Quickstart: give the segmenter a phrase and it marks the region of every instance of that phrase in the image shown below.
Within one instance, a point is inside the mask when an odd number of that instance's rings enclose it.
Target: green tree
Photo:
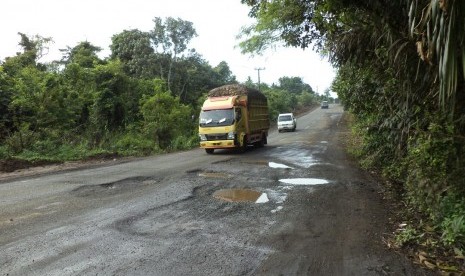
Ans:
[[[112,53],[110,57],[113,60],[117,58],[123,63],[125,72],[130,76],[144,78],[152,78],[155,74],[155,65],[156,63],[154,50],[151,45],[151,40],[150,33],[141,31],[136,29],[131,30],[126,30],[112,37],[112,43],[110,47]]]
[[[236,77],[235,77],[230,69],[229,65],[225,61],[221,61],[217,66],[212,69],[218,74],[221,85],[225,84],[229,84],[236,83]]]
[[[244,84],[245,85],[248,87],[249,87],[257,89],[258,88],[256,84],[255,84],[250,76],[248,76],[248,77]]]
[[[13,76],[17,73],[23,68],[30,66],[38,68],[44,71],[45,67],[44,65],[38,62],[40,58],[42,58],[48,49],[48,45],[53,42],[51,38],[42,37],[38,35],[32,36],[28,36],[22,33],[18,33],[21,38],[19,45],[22,49],[22,52],[18,52],[15,57],[7,57],[2,65],[4,68],[4,70],[8,75]]]
[[[124,73],[120,62],[111,62],[107,65],[101,65],[96,67],[95,75],[96,87],[96,93],[93,106],[92,121],[95,126],[97,133],[103,134],[114,131],[124,129],[126,114],[126,104],[124,94],[126,93],[128,86],[128,77]]]
[[[6,136],[12,129],[13,123],[12,114],[9,110],[9,106],[11,102],[13,93],[12,94],[12,89],[11,80],[3,70],[3,66],[0,66],[0,142],[4,140]]]
[[[312,93],[305,91],[298,96],[297,97],[298,104],[300,108],[307,107],[308,107],[315,103],[315,95]]]
[[[52,39],[39,36],[30,37],[20,32],[21,40],[19,44],[24,51],[18,53],[13,57],[7,57],[2,64],[2,77],[1,81],[2,97],[2,101],[6,107],[2,112],[2,118],[6,127],[5,132],[10,133],[11,142],[16,139],[19,143],[15,143],[15,151],[20,151],[25,148],[27,144],[32,143],[32,139],[23,139],[22,131],[28,132],[35,131],[41,126],[44,113],[45,110],[43,104],[46,100],[47,96],[44,92],[44,87],[47,79],[48,73],[44,72],[45,67],[38,62]],[[18,133],[19,137],[13,135],[14,131]]]
[[[167,70],[160,71],[162,79],[166,79],[168,87],[171,91],[173,65],[177,61],[177,57],[187,50],[187,46],[191,39],[197,35],[192,23],[193,22],[186,21],[179,18],[175,19],[171,17],[166,18],[164,22],[161,18],[155,17],[153,21],[155,25],[150,34],[151,41],[156,52],[159,53],[161,50],[161,55],[169,55],[169,64]],[[165,71],[167,71],[165,78]]]
[[[75,63],[84,68],[92,68],[98,64],[102,64],[102,60],[98,57],[98,53],[102,50],[101,48],[93,45],[89,42],[85,41],[86,42],[81,42],[77,45],[71,49],[69,46],[65,49],[60,50],[63,54],[62,63],[67,64],[71,63]]]
[[[308,92],[313,93],[313,91],[310,85],[304,83],[301,77],[282,77],[278,79],[279,83],[279,87],[289,92],[290,93],[297,94],[295,95],[300,94],[304,91]]]

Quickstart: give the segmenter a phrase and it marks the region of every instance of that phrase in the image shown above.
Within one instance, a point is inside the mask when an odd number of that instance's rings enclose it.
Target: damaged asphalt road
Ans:
[[[342,108],[337,105],[324,110],[319,109],[299,118],[296,132],[283,133],[271,132],[267,147],[250,150],[243,154],[219,150],[209,156],[201,149],[135,160],[131,162],[25,178],[0,182],[0,275],[433,275],[411,263],[407,258],[385,248],[382,242],[383,235],[389,234],[388,221],[388,208],[383,201],[380,184],[358,168],[345,153],[342,145],[346,131],[342,119]]]

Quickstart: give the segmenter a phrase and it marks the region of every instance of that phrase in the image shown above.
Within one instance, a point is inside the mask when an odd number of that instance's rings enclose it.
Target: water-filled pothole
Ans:
[[[274,168],[279,168],[290,169],[292,168],[288,166],[283,164],[272,162],[270,162],[268,163],[269,167]]]
[[[328,181],[323,179],[309,178],[294,178],[292,179],[280,179],[279,181],[286,184],[295,185],[317,185],[326,184],[330,183]]]
[[[254,190],[246,189],[223,189],[214,192],[212,197],[222,200],[230,202],[245,202],[264,203],[269,201],[268,197],[267,197],[266,193],[262,193]]]

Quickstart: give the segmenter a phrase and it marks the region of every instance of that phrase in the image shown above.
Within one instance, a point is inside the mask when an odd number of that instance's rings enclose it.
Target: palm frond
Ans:
[[[425,54],[423,51],[423,47],[427,48],[426,53],[426,57],[433,62],[434,66],[437,66],[437,72],[439,79],[439,91],[438,100],[443,109],[450,109],[452,113],[454,112],[455,102],[458,87],[460,62],[462,66],[462,79],[465,78],[465,49],[464,45],[465,27],[465,6],[464,1],[458,0],[441,1],[437,0],[432,0],[419,12],[418,0],[412,0],[410,4],[409,21],[410,31],[411,35],[420,41],[416,43],[421,43],[422,39],[426,40],[418,49],[418,53],[424,60]],[[417,14],[421,14],[421,19],[417,19]]]

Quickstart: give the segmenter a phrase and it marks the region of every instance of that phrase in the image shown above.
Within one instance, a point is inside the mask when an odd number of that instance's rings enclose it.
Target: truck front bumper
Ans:
[[[213,141],[201,141],[200,144],[200,148],[212,149],[216,149],[233,148],[237,147],[237,146],[234,140],[217,140]]]

